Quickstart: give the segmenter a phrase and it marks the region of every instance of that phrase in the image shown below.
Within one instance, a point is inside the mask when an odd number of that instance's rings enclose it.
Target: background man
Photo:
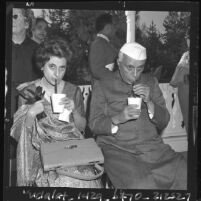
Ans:
[[[26,33],[30,23],[29,12],[29,10],[23,9],[14,8],[13,11],[12,37],[12,79],[11,100],[11,116],[13,115],[17,108],[17,99],[16,95],[17,95],[16,87],[21,83],[34,80],[35,79],[40,76],[34,70],[32,62],[33,57],[32,59],[33,53],[34,51],[37,47],[38,46],[36,42],[27,37]]]
[[[90,128],[97,138],[97,142],[103,151],[105,161],[104,165],[106,172],[115,188],[136,189],[172,189],[177,190],[182,189],[186,189],[187,181],[187,164],[185,158],[181,155],[172,150],[170,146],[163,143],[160,133],[168,124],[170,117],[163,95],[159,87],[157,79],[149,74],[142,73],[144,69],[146,60],[146,49],[137,43],[127,43],[120,49],[118,61],[118,70],[116,70],[110,80],[106,79],[95,82],[92,94],[90,114]],[[127,100],[128,96],[132,91],[142,98],[142,104],[140,109],[137,109],[136,105],[128,105]]]
[[[89,59],[90,67],[92,74],[93,80],[98,80],[109,76],[110,75],[112,70],[113,70],[115,58],[117,56],[117,52],[115,50],[112,46],[110,42],[111,37],[113,37],[114,31],[112,17],[111,15],[106,13],[101,15],[96,19],[96,23],[95,25],[97,33],[97,37],[96,38],[92,43],[90,48]],[[92,80],[92,84],[93,86],[93,82]]]
[[[47,35],[47,31],[48,25],[47,21],[43,18],[37,18],[36,17],[35,22],[32,29],[32,35],[31,39],[35,41],[35,42],[39,44],[44,41]]]

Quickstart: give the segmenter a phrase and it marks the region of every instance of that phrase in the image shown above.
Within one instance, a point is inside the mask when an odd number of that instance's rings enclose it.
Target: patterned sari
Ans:
[[[17,151],[17,186],[24,186],[35,185],[41,187],[65,187],[88,188],[102,188],[101,180],[99,179],[89,181],[76,179],[63,175],[58,174],[56,171],[44,171],[41,161],[40,151],[40,147],[42,143],[47,143],[67,140],[76,139],[82,139],[84,138],[80,131],[75,127],[73,120],[73,116],[70,117],[70,122],[63,122],[58,120],[58,114],[53,114],[51,104],[44,98],[44,111],[47,117],[37,120],[39,119],[35,118],[34,123],[31,129],[26,127],[26,118],[28,110],[31,106],[28,104],[23,104],[17,111],[14,115],[14,121],[13,125],[11,129],[11,136],[15,138],[18,142]],[[84,109],[83,100],[81,92],[79,88],[71,84],[66,82],[62,93],[66,93],[68,97],[73,99],[75,103],[75,108],[83,117],[84,113]],[[73,167],[65,168],[65,171],[87,176],[92,176],[95,174],[93,166],[79,166]],[[20,92],[22,94],[26,94],[28,89],[35,90],[38,80],[24,85],[26,87],[21,87]]]

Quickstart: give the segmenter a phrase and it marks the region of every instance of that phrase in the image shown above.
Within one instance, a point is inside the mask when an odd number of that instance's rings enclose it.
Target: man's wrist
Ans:
[[[154,115],[154,103],[150,100],[151,101],[147,102],[147,106],[150,119],[152,119]]]
[[[111,118],[112,122],[113,125],[116,126],[120,123],[118,118],[116,117],[118,116],[115,116]]]
[[[111,125],[111,132],[112,134],[116,134],[118,130],[118,120],[114,117],[112,117],[111,120],[112,124]]]

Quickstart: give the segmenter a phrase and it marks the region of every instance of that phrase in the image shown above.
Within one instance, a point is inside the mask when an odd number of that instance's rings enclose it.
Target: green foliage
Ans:
[[[174,56],[173,63],[175,64],[181,56],[186,49],[185,34],[187,31],[189,25],[187,21],[186,22],[186,18],[189,18],[189,13],[183,12],[179,14],[178,12],[169,12],[169,14],[164,21],[163,25],[165,28],[166,32],[163,36],[164,41],[169,52],[171,51]]]
[[[124,43],[125,43],[126,37],[125,31],[126,27],[126,18],[123,11],[117,11],[111,10],[113,11],[95,10],[74,10],[50,9],[50,19],[53,23],[49,32],[49,36],[60,36],[67,40],[73,52],[73,56],[70,64],[69,65],[69,69],[67,74],[65,78],[73,82],[77,79],[78,73],[76,72],[80,71],[80,68],[85,69],[89,71],[88,59],[88,55],[90,47],[91,42],[95,39],[96,34],[95,27],[95,20],[100,14],[105,12],[109,13],[113,16],[114,20],[114,26],[117,30],[117,35],[112,41],[115,47],[118,48]]]
[[[186,47],[185,35],[188,29],[189,29],[190,13],[183,12],[177,13],[179,12],[169,12],[168,16],[165,19],[163,24],[165,28],[165,33],[161,34],[156,28],[156,26],[153,21],[148,28],[144,23],[141,27],[137,27],[136,32],[136,41],[138,42],[147,48],[147,57],[148,55],[147,62],[146,71],[150,71],[153,73],[158,71],[158,67],[162,66],[162,72],[161,76],[159,80],[161,82],[169,82],[171,78],[177,64],[181,56],[186,50],[187,46]]]
[[[190,23],[190,13],[188,12],[169,12],[168,16],[165,19],[163,25],[165,28],[165,33],[162,37],[164,41],[164,45],[166,53],[166,61],[167,74],[166,76],[171,78],[171,77],[174,72],[176,66],[180,59],[182,55],[187,49],[186,41],[185,39],[185,35],[190,26],[189,21]]]
[[[157,30],[156,26],[153,21],[152,22],[148,28],[144,23],[141,27],[139,27],[137,28],[136,33],[136,41],[146,47],[147,51],[147,59],[145,71],[150,71],[150,72],[154,71],[157,67],[161,65],[161,60],[160,60],[162,52],[161,50],[163,46],[161,39],[161,35],[159,31]]]
[[[49,33],[50,37],[55,35],[60,36],[67,40],[73,52],[73,57],[71,62],[69,65],[69,69],[65,79],[72,81],[76,80],[81,73],[83,68],[85,72],[89,71],[88,56],[91,42],[95,39],[96,34],[95,27],[95,20],[100,14],[105,12],[110,13],[113,17],[114,26],[116,30],[115,36],[111,41],[116,49],[119,50],[122,45],[126,42],[126,20],[125,11],[107,10],[77,10],[55,9],[50,9],[50,19],[52,23]],[[140,24],[140,19],[139,10],[136,13],[136,41],[138,42],[147,48],[147,53],[148,57],[146,70],[153,72],[158,71],[158,66],[162,65],[162,76],[160,81],[165,82],[169,82],[176,66],[181,56],[186,50],[185,34],[189,26],[190,13],[182,12],[169,12],[168,16],[165,19],[163,24],[165,28],[165,33],[161,34],[157,29],[153,21],[148,28],[144,23],[141,27]]]

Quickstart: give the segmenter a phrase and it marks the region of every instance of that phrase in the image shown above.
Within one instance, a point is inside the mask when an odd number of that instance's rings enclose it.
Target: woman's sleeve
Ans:
[[[178,87],[178,85],[184,82],[185,76],[189,74],[189,52],[185,52],[182,56],[179,62],[176,67],[175,71],[170,82],[170,85],[173,87]]]
[[[83,96],[79,87],[77,87],[76,90],[74,100],[75,104],[75,108],[79,114],[83,117],[85,117],[85,116],[84,101]]]

